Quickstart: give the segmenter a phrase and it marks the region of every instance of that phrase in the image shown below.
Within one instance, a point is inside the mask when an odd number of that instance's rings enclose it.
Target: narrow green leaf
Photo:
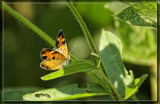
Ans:
[[[79,87],[75,84],[71,84],[73,85],[69,85],[59,88],[53,88],[44,90],[38,91],[34,93],[29,93],[24,95],[23,98],[24,100],[35,101],[50,101],[61,100],[74,99],[87,97],[94,96],[103,95],[107,95],[107,93],[92,93],[86,92],[85,88],[77,88]]]
[[[39,28],[32,23],[24,17],[18,13],[8,6],[3,2],[2,3],[3,8],[4,6],[4,10],[5,10],[9,13],[14,17],[23,23],[36,33],[37,33],[37,35],[44,39],[44,40],[54,47],[55,47],[55,41],[48,35]],[[78,60],[75,56],[71,55],[71,60],[73,61]]]
[[[40,29],[38,27],[33,24],[28,20],[24,17],[12,9],[3,2],[2,1],[4,9],[5,10],[9,13],[14,17],[23,23],[31,29],[36,33],[38,34],[36,35],[38,35],[46,41],[53,46],[55,46],[55,41]]]
[[[102,63],[105,69],[105,71],[108,77],[114,86],[118,91],[120,94],[124,96],[125,94],[125,83],[124,79],[126,78],[126,73],[127,75],[125,68],[121,59],[122,47],[121,41],[120,41],[118,37],[110,32],[106,31],[102,31],[100,39],[100,44],[99,48],[100,46],[99,52],[100,50],[100,55]]]
[[[90,71],[94,69],[96,67],[94,62],[89,60],[84,60],[86,61],[79,61],[71,62],[66,66],[62,67],[64,68],[57,71],[53,72],[42,77],[40,78],[43,80],[49,80],[64,76],[75,73],[80,72],[85,72]]]
[[[144,81],[148,76],[148,74],[144,74],[139,78],[134,79],[133,83],[127,86],[126,85],[125,92],[125,100],[132,96],[133,95],[138,91],[138,89]]]
[[[125,9],[116,16],[118,17],[122,20],[126,22],[129,22],[134,25],[141,26],[149,26],[156,27],[157,23],[157,4],[155,3],[143,3],[139,4],[133,4],[129,7]]]

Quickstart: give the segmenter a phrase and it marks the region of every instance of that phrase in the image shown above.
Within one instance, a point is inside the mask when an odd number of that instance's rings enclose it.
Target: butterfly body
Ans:
[[[46,48],[42,49],[41,53],[40,54],[42,60],[44,60],[40,63],[40,67],[47,70],[57,70],[61,69],[64,65],[68,64],[68,63],[70,59],[70,55],[68,53],[67,45],[66,41],[64,37],[63,31],[61,29],[58,34],[58,38],[56,40],[56,48],[51,50],[51,49]]]

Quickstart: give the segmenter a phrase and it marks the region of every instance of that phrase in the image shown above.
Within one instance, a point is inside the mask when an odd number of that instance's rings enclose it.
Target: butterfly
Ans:
[[[68,63],[70,59],[70,54],[68,53],[67,44],[65,39],[64,34],[62,30],[60,30],[58,34],[58,36],[56,40],[56,48],[52,49],[46,48],[42,49],[40,53],[40,56],[43,61],[40,63],[40,67],[47,70],[51,70],[53,71],[61,69],[64,65],[68,64]]]

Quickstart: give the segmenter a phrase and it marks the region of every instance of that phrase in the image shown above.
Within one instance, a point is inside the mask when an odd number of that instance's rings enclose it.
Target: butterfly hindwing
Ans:
[[[62,67],[65,60],[65,56],[57,51],[54,51],[54,53],[52,53],[52,58],[51,59],[49,58],[42,61],[40,65],[43,69],[50,70],[57,70],[61,68]]]
[[[43,49],[42,50],[40,54],[42,60],[49,59],[54,59],[56,57],[54,56],[60,53],[57,51],[46,48],[45,48]]]

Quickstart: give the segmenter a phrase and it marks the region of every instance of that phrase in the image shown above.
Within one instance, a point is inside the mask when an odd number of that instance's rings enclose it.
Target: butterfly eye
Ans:
[[[52,59],[55,59],[55,57],[52,57]]]

